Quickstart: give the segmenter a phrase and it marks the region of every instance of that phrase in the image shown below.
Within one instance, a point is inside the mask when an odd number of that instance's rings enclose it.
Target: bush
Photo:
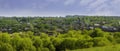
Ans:
[[[50,51],[55,51],[55,46],[54,48],[53,44],[49,44],[48,47]]]
[[[41,51],[49,51],[49,49],[47,48],[42,48]]]
[[[101,37],[96,37],[93,39],[94,45],[95,46],[102,46],[111,45],[111,43],[107,38]]]
[[[22,50],[22,51],[36,51],[36,48],[33,45],[32,41],[30,40],[30,38],[23,38],[19,41],[20,44],[19,46],[19,50]],[[17,51],[19,51],[17,50]],[[17,49],[17,48],[16,48]]]
[[[5,33],[1,34],[0,35],[0,41],[5,43],[9,43],[11,38],[10,35],[11,34]]]
[[[31,32],[23,32],[22,34],[18,33],[9,34],[7,33],[1,33],[0,31],[0,51],[63,51],[61,50],[65,51],[67,49],[72,50],[80,48],[88,48],[93,47],[104,46],[111,45],[111,44],[116,42],[119,43],[120,43],[120,33],[118,32],[109,34],[111,33],[107,32],[104,32],[100,29],[95,29],[94,31],[90,30],[91,31],[85,30],[84,30],[82,34],[81,31],[72,30],[66,33],[57,35],[58,36],[48,36],[48,34],[42,33],[41,34],[37,36],[33,35],[33,33]]]
[[[43,45],[43,43],[41,39],[39,38],[41,37],[34,37],[33,41],[33,45],[37,48],[44,46]]]
[[[13,47],[9,44],[8,43],[4,43],[0,42],[0,51],[13,51]]]
[[[66,38],[66,40],[65,38],[61,44],[61,48],[66,49],[72,49],[70,50],[75,49],[76,49],[76,45],[75,44],[77,39],[75,38]]]
[[[76,43],[76,47],[79,48],[88,48],[93,47],[93,43],[92,40],[88,40],[82,39],[83,40],[79,39],[78,39]]]

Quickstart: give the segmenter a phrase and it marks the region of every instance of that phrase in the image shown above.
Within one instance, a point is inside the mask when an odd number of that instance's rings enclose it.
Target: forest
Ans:
[[[79,49],[83,49],[95,47],[111,46],[116,45],[120,43],[120,17],[118,16],[88,16],[72,15],[68,15],[64,17],[58,16],[60,17],[38,17],[40,16],[33,17],[27,16],[29,17],[15,17],[17,16],[11,17],[7,17],[1,16],[0,19],[0,51],[63,51]]]

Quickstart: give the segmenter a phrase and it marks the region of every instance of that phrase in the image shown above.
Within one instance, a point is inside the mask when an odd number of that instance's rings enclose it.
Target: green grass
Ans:
[[[120,51],[120,44],[118,45],[109,46],[101,47],[96,47],[83,49],[71,50],[66,50],[69,51]]]

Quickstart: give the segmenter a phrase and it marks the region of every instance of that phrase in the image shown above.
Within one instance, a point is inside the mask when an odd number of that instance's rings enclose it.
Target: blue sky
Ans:
[[[119,16],[120,14],[120,0],[0,0],[0,16],[58,16],[73,15],[100,15],[111,16],[115,16],[113,15]]]

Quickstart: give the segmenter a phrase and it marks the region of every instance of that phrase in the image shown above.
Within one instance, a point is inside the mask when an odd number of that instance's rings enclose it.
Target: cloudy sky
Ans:
[[[115,15],[119,16],[120,14],[120,0],[0,0],[0,16],[57,16],[72,15],[107,15],[112,16],[112,15],[114,16]]]

